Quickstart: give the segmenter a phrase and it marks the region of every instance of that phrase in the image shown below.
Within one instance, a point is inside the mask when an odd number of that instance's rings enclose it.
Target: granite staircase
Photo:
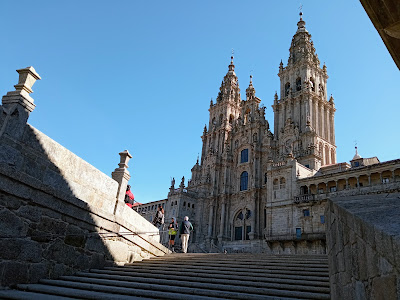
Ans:
[[[56,280],[52,279],[44,279],[36,284],[19,284],[16,290],[6,290],[0,291],[0,299],[105,299],[197,299],[201,300],[222,299],[330,299],[330,293],[327,256],[321,255],[278,255],[256,254],[205,254],[174,254],[142,261],[120,267],[109,267],[102,269],[92,269],[86,272],[79,272],[72,276],[63,276]]]

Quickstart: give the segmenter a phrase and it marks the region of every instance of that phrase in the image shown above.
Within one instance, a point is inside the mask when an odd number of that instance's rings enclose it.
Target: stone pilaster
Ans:
[[[224,200],[221,205],[221,217],[219,233],[218,237],[218,241],[221,243],[223,239],[224,232],[225,226],[225,218],[226,204],[225,200]]]
[[[116,181],[117,181],[119,185],[118,190],[116,197],[116,202],[114,211],[114,215],[117,211],[119,206],[121,208],[125,205],[124,200],[125,195],[128,182],[131,176],[130,175],[128,170],[128,163],[132,156],[127,149],[124,151],[119,153],[120,157],[120,159],[119,168],[116,168],[112,174],[112,178]]]
[[[0,137],[5,133],[14,138],[19,139],[22,135],[30,113],[34,110],[35,106],[34,101],[29,95],[32,91],[32,87],[36,80],[40,80],[41,78],[36,72],[33,67],[27,67],[27,68],[16,70],[19,74],[19,82],[14,86],[16,90],[8,92],[5,96],[2,97],[2,105],[0,108]]]

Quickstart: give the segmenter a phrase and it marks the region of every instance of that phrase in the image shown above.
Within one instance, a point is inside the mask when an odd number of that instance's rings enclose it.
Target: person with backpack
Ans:
[[[181,224],[180,229],[180,237],[182,241],[182,249],[183,253],[187,253],[188,243],[189,238],[190,234],[193,230],[193,225],[188,221],[189,219],[187,215],[186,217],[185,215],[184,220]]]
[[[131,191],[131,186],[129,185],[127,185],[126,192],[125,196],[124,201],[126,204],[127,205],[131,208],[133,208],[134,200],[134,196],[132,192]]]
[[[160,229],[161,230],[164,223],[164,210],[160,204],[159,206],[155,216],[153,220],[153,225]]]
[[[171,222],[168,227],[169,243],[169,247],[173,253],[174,251],[175,253],[174,245],[176,234],[177,234],[178,226],[175,220],[175,218],[172,218]]]

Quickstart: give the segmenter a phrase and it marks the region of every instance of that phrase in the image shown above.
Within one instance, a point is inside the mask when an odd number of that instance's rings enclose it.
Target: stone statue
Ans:
[[[175,183],[175,180],[173,176],[171,183],[171,187],[175,188],[174,187]]]

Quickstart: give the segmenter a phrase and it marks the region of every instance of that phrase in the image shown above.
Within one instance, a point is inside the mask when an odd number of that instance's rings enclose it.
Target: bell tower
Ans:
[[[305,26],[305,22],[300,11],[300,19],[297,25],[297,30],[290,45],[288,62],[285,68],[281,60],[279,67],[280,87],[280,100],[276,92],[273,107],[274,113],[274,137],[278,147],[276,155],[278,159],[290,153],[301,163],[307,167],[316,170],[325,165],[336,163],[336,148],[335,143],[334,120],[335,107],[333,97],[327,98],[327,69],[324,63],[322,69],[310,35]]]
[[[213,154],[221,154],[224,150],[225,142],[230,131],[231,131],[233,122],[239,117],[241,109],[241,99],[238,79],[234,70],[235,66],[233,62],[233,56],[231,56],[231,61],[228,67],[228,71],[221,84],[218,95],[214,104],[212,99],[210,102],[209,114],[209,126],[204,128],[202,139],[203,139],[202,161],[205,156],[210,153]]]

